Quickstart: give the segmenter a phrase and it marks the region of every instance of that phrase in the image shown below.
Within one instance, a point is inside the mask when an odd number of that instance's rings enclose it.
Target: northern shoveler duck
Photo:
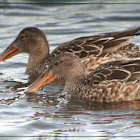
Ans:
[[[36,91],[39,88],[44,86],[52,81],[57,78],[64,78],[65,80],[65,85],[64,92],[68,92],[76,99],[80,99],[89,102],[89,101],[108,102],[115,102],[128,101],[133,100],[140,99],[140,59],[134,60],[122,60],[106,62],[97,68],[87,76],[86,77],[85,70],[85,66],[80,61],[79,57],[72,53],[64,53],[66,54],[61,54],[57,56],[53,59],[49,65],[48,70],[47,70],[29,87],[25,90],[25,93],[32,92]]]
[[[32,82],[42,73],[45,68],[56,55],[61,54],[67,52],[72,52],[80,57],[86,68],[86,73],[87,75],[97,67],[103,63],[108,61],[115,60],[120,60],[124,59],[140,57],[140,48],[132,43],[128,42],[128,40],[140,34],[140,27],[133,29],[125,31],[117,32],[105,33],[93,36],[90,36],[78,38],[67,42],[62,44],[58,47],[52,51],[52,53],[49,52],[49,45],[46,37],[44,33],[39,29],[35,27],[29,27],[24,29],[18,34],[18,35],[14,41],[1,53],[0,58],[0,62],[5,60],[21,52],[24,52],[29,54],[29,56],[27,68],[25,74],[29,75],[30,77],[30,82]]]

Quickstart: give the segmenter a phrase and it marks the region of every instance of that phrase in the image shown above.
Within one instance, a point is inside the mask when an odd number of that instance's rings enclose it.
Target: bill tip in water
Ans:
[[[24,93],[27,94],[25,93],[30,93],[35,91],[33,90],[29,87],[26,89],[25,89]]]

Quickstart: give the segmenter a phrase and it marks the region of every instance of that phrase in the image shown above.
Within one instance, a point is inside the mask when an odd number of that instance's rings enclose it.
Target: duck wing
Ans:
[[[125,31],[118,32],[114,32],[99,34],[94,36],[90,36],[77,38],[71,41],[66,42],[62,44],[58,47],[52,52],[50,57],[53,57],[57,55],[58,54],[66,52],[70,52],[74,53],[80,57],[82,59],[84,59],[90,56],[100,56],[104,55],[108,53],[111,53],[119,49],[120,48],[130,44],[132,44],[127,41],[130,39],[131,39],[137,35],[139,35],[140,33],[140,27],[137,28]],[[133,48],[133,45],[132,46]]]
[[[97,68],[91,73],[89,74],[87,78],[88,80],[87,79],[88,85],[90,82],[91,86],[93,84],[98,84],[103,81],[110,80],[110,81],[113,80],[121,80],[127,82],[131,82],[129,81],[133,82],[138,81],[140,80],[140,59],[136,59],[138,60],[129,60],[115,61],[111,61],[103,64]]]

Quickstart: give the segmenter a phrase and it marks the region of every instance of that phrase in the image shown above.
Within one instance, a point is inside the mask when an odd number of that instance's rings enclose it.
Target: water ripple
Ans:
[[[74,101],[70,102],[67,94],[59,92],[64,88],[61,86],[52,86],[50,85],[32,94],[24,94],[24,90],[27,86],[28,76],[24,75],[27,64],[28,58],[27,54],[22,53],[14,57],[1,63],[0,66],[0,120],[1,118],[0,127],[0,136],[74,136],[140,136],[140,103],[139,101],[135,104],[131,102],[116,104],[85,104],[82,102]],[[17,35],[23,28],[31,26],[38,27],[44,31],[47,37],[52,50],[62,43],[78,37],[92,35],[104,32],[118,31],[139,26],[140,12],[138,4],[119,4],[71,4],[65,5],[61,4],[57,5],[39,4],[0,4],[0,20],[1,18],[0,28],[1,32],[0,37],[0,53],[15,39]],[[139,45],[139,37],[137,37],[131,41]],[[58,92],[60,93],[53,93]]]

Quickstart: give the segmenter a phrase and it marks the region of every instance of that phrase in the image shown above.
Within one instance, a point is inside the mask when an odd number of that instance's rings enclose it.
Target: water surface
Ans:
[[[131,102],[116,104],[102,104],[86,105],[73,103],[68,103],[65,93],[59,94],[54,93],[64,87],[52,86],[48,86],[41,90],[40,90],[33,94],[24,95],[24,90],[29,77],[24,75],[29,55],[22,53],[10,59],[0,63],[0,136],[140,136],[140,102],[131,103]],[[140,4],[63,4],[59,5],[31,4],[0,4],[0,53],[14,40],[17,35],[23,28],[33,26],[40,28],[45,32],[49,42],[51,51],[60,44],[78,37],[92,35],[105,32],[118,31],[140,26]],[[140,46],[140,37],[136,37],[130,41]]]

